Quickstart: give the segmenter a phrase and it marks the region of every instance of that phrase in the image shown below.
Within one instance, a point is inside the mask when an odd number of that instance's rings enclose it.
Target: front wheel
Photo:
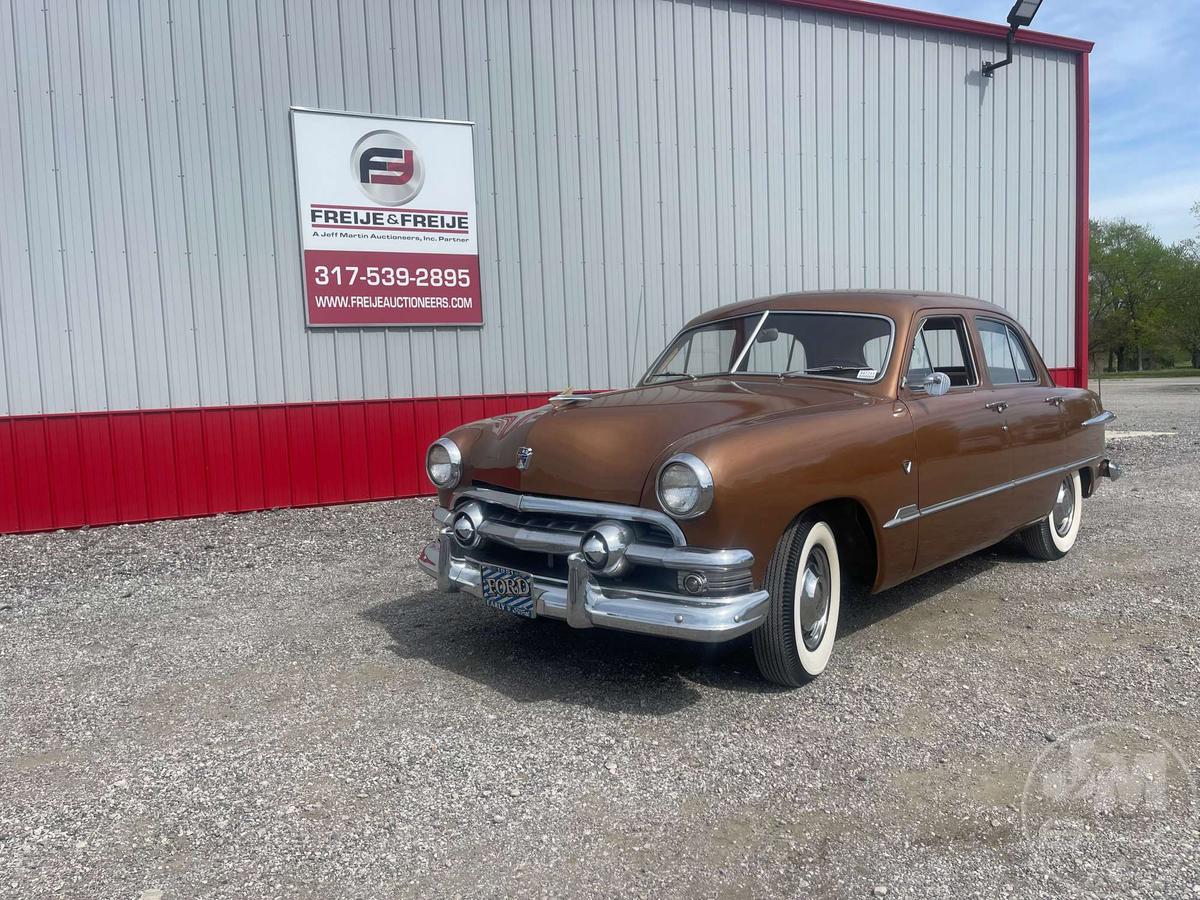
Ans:
[[[790,687],[799,686],[821,674],[827,666],[836,634],[841,600],[841,572],[837,544],[833,531],[825,521],[802,517],[789,527],[780,540],[770,563],[765,584],[771,598],[766,622],[752,634],[756,661],[762,675],[770,681]]]
[[[1053,508],[1045,519],[1022,530],[1019,535],[1028,553],[1038,559],[1047,560],[1061,559],[1071,550],[1078,536],[1082,509],[1082,491],[1080,474],[1076,471],[1065,477],[1058,487]]]

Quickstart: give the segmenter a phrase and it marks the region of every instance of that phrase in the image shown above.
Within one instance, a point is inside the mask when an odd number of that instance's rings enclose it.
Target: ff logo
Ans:
[[[356,144],[352,152],[352,170],[360,188],[369,198],[382,205],[395,206],[404,205],[417,196],[423,184],[424,172],[420,157],[411,141],[396,132],[379,130],[364,135]]]

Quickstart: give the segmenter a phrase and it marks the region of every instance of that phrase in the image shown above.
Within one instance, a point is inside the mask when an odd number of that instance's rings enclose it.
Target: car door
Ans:
[[[982,383],[969,325],[961,312],[936,310],[924,313],[918,323],[908,354],[901,396],[912,417],[916,447],[915,474],[918,480],[919,532],[915,572],[922,572],[989,545],[1005,536],[998,510],[1000,499],[993,489],[1008,480],[1008,449],[1003,417],[995,411],[993,391]],[[923,382],[933,371],[948,375],[952,386],[943,396],[930,396]]]
[[[1061,476],[1037,476],[1054,470],[1070,461],[1064,458],[1062,392],[1051,385],[1048,375],[1040,371],[1019,329],[1012,323],[997,317],[977,316],[975,322],[987,376],[1001,405],[996,408],[1003,415],[1008,434],[1011,477],[1014,483],[1003,505],[1010,532],[1045,516],[1052,503],[1052,495]]]

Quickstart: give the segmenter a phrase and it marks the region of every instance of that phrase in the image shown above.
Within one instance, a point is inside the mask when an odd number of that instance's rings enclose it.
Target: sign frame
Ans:
[[[296,113],[372,119],[388,122],[412,122],[416,123],[467,126],[469,130],[472,162],[475,157],[475,120],[438,118],[290,105],[288,109],[289,131],[292,161],[292,179],[296,211],[298,257],[304,307],[305,327],[312,330],[343,329],[368,330],[419,329],[451,328],[481,330],[487,321],[484,313],[482,267],[477,277],[479,296],[479,322],[347,323],[312,322],[309,299],[305,255],[304,233],[308,226],[300,192],[300,164],[296,134]],[[475,219],[473,224],[476,229],[476,248],[475,259],[479,260],[478,203],[476,196]],[[471,171],[472,193],[475,193],[475,172]]]

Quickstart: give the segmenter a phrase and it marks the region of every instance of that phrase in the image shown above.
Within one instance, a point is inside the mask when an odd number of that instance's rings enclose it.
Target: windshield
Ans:
[[[725,319],[681,332],[644,379],[645,384],[675,379],[691,379],[731,373],[788,377],[815,377],[838,378],[864,383],[877,381],[884,374],[892,349],[894,326],[890,319],[875,315],[808,312],[767,312]]]

